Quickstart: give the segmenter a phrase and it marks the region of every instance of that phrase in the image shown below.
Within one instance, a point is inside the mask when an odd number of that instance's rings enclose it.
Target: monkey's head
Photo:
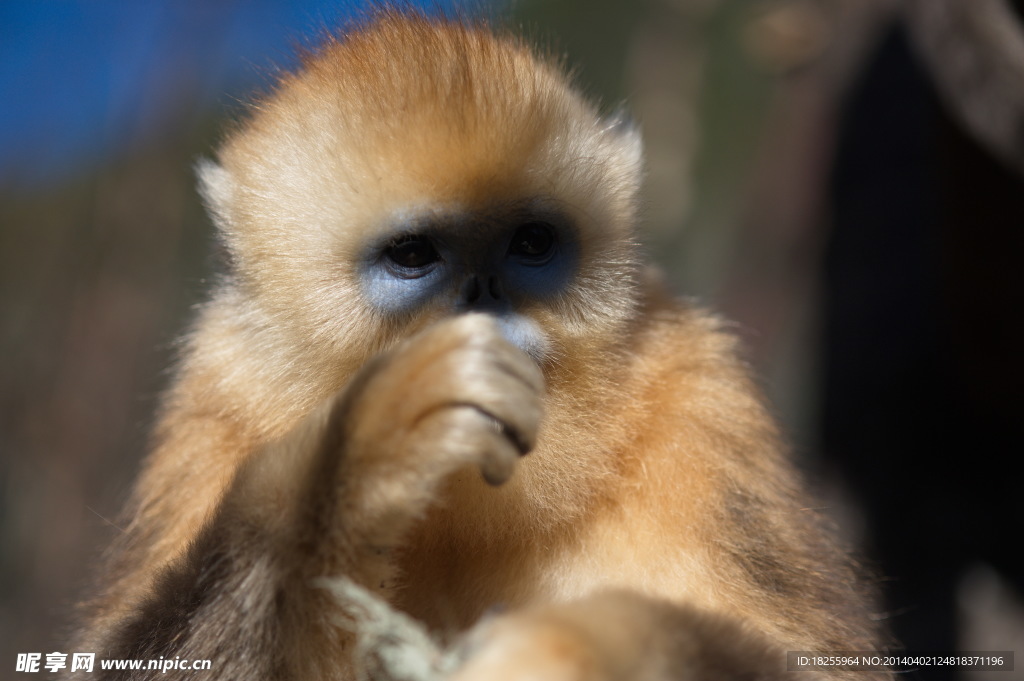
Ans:
[[[628,124],[601,118],[552,61],[538,58],[518,40],[462,23],[386,14],[311,53],[297,72],[284,77],[220,148],[219,163],[200,166],[203,192],[234,264],[228,285],[272,319],[285,341],[305,348],[318,366],[330,366],[329,357],[365,358],[441,317],[469,311],[493,313],[509,339],[544,364],[557,363],[562,348],[613,343],[634,311],[637,268],[633,234],[641,161],[639,136]]]

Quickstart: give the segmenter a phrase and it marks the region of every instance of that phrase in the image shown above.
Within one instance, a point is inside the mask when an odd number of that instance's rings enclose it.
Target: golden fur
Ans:
[[[517,39],[468,24],[385,13],[315,51],[227,137],[216,164],[202,167],[203,191],[231,258],[231,270],[197,318],[131,504],[129,529],[116,546],[81,641],[103,657],[210,656],[215,668],[202,678],[299,679],[351,678],[347,636],[329,625],[331,604],[309,584],[316,577],[344,572],[446,637],[471,629],[476,651],[458,678],[677,679],[697,675],[780,678],[785,650],[872,650],[878,645],[859,582],[810,509],[729,336],[712,316],[667,297],[641,265],[633,239],[642,155],[635,131],[605,119],[569,85],[557,64],[538,57]],[[395,221],[473,214],[514,215],[528,201],[555,208],[579,228],[579,259],[570,284],[555,299],[527,300],[516,310],[542,331],[543,357],[531,359],[508,343],[487,315],[457,315],[434,303],[408,314],[390,315],[368,305],[355,265],[368,240]],[[473,626],[495,604],[514,609],[505,617]]]

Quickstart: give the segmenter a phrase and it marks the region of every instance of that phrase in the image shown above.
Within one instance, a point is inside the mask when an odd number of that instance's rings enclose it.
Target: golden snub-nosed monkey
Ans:
[[[375,652],[357,644],[359,624],[339,625],[341,605],[322,580],[336,577],[423,626],[458,658],[445,676],[463,681],[518,679],[642,680],[787,678],[786,651],[872,651],[878,644],[860,583],[811,510],[729,336],[713,316],[666,295],[641,263],[634,237],[642,158],[639,134],[628,122],[602,118],[551,59],[540,57],[520,40],[477,24],[385,10],[310,54],[226,137],[215,162],[200,164],[201,188],[231,263],[196,319],[156,428],[154,450],[145,465],[76,647],[113,659],[211,660],[210,670],[169,673],[192,679],[315,681],[364,677]],[[81,678],[165,679],[161,670],[101,671]]]

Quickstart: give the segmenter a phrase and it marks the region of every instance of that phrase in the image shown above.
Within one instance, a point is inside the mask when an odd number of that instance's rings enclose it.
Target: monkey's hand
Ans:
[[[367,540],[392,546],[399,541],[407,523],[421,513],[434,500],[440,483],[461,467],[477,466],[488,483],[499,486],[512,476],[518,459],[534,447],[541,417],[542,373],[534,361],[503,338],[494,319],[487,315],[473,314],[442,321],[370,363],[353,381],[339,407],[337,426],[345,436],[341,474],[345,497],[346,522],[360,524]]]
[[[466,315],[438,324],[368,364],[339,396],[322,405],[286,436],[261,448],[242,466],[214,514],[182,555],[159,574],[148,597],[128,616],[96,636],[114,658],[181,657],[222,660],[218,679],[267,678],[267,669],[281,669],[280,678],[345,678],[347,638],[322,624],[338,611],[325,590],[316,586],[317,578],[342,574],[373,592],[385,591],[393,569],[388,554],[436,496],[440,483],[460,467],[477,466],[487,480],[497,485],[512,476],[517,459],[535,444],[541,413],[542,374],[534,362],[502,337],[493,319],[480,315]],[[246,652],[226,662],[222,653],[242,638]],[[151,679],[159,674],[142,672],[124,678]],[[318,656],[302,655],[306,650],[319,650]]]

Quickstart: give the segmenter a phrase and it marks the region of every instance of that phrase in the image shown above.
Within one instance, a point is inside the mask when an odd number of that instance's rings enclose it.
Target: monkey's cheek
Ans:
[[[516,313],[510,313],[495,317],[499,331],[506,340],[527,354],[537,363],[542,363],[548,356],[550,352],[550,342],[547,336],[536,321],[524,315]]]

